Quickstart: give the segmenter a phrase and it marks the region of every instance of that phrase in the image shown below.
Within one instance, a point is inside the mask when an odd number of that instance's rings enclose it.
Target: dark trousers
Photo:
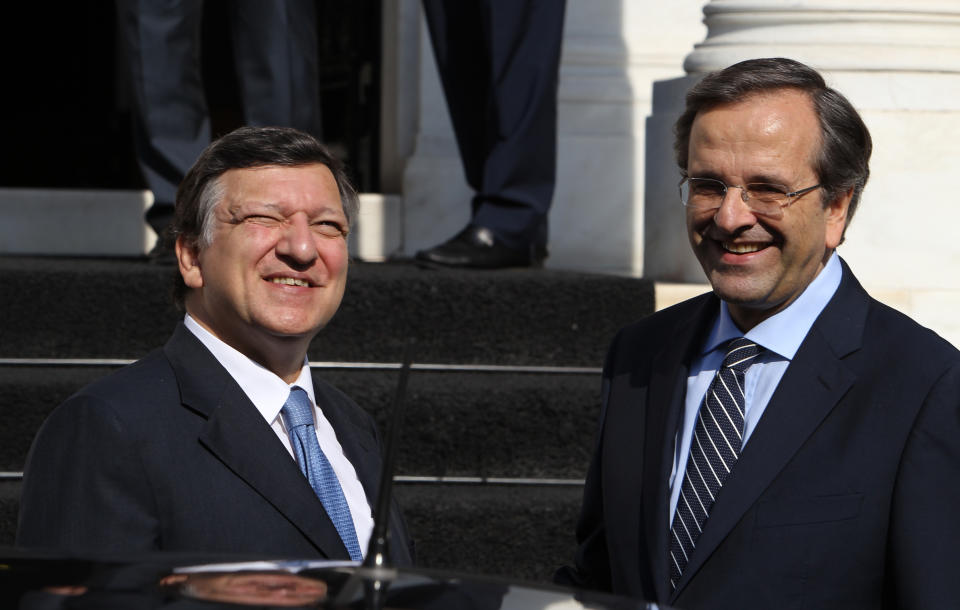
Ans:
[[[467,181],[476,193],[472,203],[472,223],[490,228],[504,243],[515,247],[529,244],[546,245],[547,215],[553,196],[556,172],[558,75],[566,0],[423,0],[429,30]]]
[[[187,171],[211,139],[210,121],[201,74],[200,43],[203,2],[198,0],[117,0],[121,42],[127,56],[134,104],[134,131],[138,163],[156,202],[147,213],[147,221],[159,232],[172,218],[176,189]],[[316,18],[314,0],[232,0],[226,4],[229,8],[235,65],[242,101],[244,124],[259,126],[274,125],[295,127],[319,136],[320,128]]]

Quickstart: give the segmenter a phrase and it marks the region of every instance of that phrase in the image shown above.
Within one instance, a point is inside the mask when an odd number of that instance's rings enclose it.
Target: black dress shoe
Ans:
[[[417,252],[416,260],[436,265],[470,268],[495,269],[499,268],[541,266],[547,254],[545,247],[531,245],[521,248],[509,247],[498,240],[489,228],[469,224],[465,229],[449,240],[435,247]]]

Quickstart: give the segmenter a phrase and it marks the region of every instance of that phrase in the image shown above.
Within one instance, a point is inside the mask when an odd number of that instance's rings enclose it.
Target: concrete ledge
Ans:
[[[705,283],[701,284],[697,283],[677,283],[657,282],[655,285],[655,311],[659,311],[666,308],[709,291],[711,290],[710,285]]]
[[[402,251],[403,243],[403,199],[398,195],[387,195],[375,193],[361,193],[358,219],[349,239],[350,252],[356,259],[366,262],[383,262]]]
[[[0,253],[23,255],[128,256],[142,256],[153,247],[156,236],[143,220],[144,211],[153,203],[152,192],[144,190],[95,190],[2,188],[0,192],[0,214],[5,220],[0,225]]]

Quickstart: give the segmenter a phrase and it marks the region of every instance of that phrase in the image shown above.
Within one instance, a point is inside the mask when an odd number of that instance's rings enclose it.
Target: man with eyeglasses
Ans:
[[[675,152],[683,178],[679,186],[690,242],[714,291],[667,309],[622,330],[612,343],[603,374],[603,404],[597,449],[586,480],[575,564],[556,573],[560,583],[610,591],[686,608],[953,608],[960,599],[960,564],[954,557],[960,536],[960,352],[932,332],[869,297],[837,253],[869,175],[870,135],[854,107],[813,69],[790,59],[747,60],[707,76],[688,93],[686,109],[676,124]]]

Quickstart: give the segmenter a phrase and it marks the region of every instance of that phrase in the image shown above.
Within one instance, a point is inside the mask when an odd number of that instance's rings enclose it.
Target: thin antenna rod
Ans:
[[[397,389],[392,409],[389,429],[385,447],[385,454],[381,474],[374,526],[363,566],[368,567],[377,567],[386,565],[388,561],[390,510],[392,498],[392,483],[398,435],[402,420],[404,400],[411,366],[412,341],[408,341],[406,345]]]

